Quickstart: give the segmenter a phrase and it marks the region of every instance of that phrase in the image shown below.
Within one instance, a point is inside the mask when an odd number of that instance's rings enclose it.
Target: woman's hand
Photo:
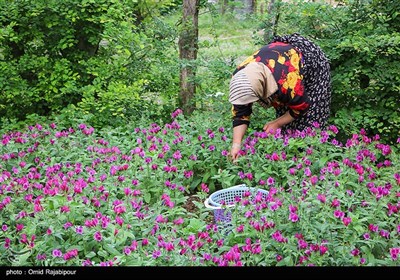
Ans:
[[[263,130],[267,133],[269,133],[274,134],[279,127],[280,129],[280,127],[279,123],[275,120],[269,122],[264,125]]]
[[[238,159],[239,155],[239,151],[241,150],[241,144],[237,143],[233,143],[231,148],[230,155],[233,162],[234,162]]]
[[[268,133],[274,134],[278,128],[280,128],[285,125],[288,124],[294,120],[295,119],[291,116],[289,111],[287,111],[287,112],[278,118],[265,124],[263,128],[264,131]]]

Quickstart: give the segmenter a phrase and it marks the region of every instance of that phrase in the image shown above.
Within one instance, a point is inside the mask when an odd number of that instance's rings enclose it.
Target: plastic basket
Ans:
[[[214,210],[214,218],[215,222],[221,224],[225,227],[229,227],[231,224],[231,212],[230,208],[235,207],[237,197],[242,198],[246,191],[250,191],[251,197],[255,197],[257,193],[261,193],[263,198],[265,199],[269,192],[263,189],[259,189],[248,187],[244,184],[238,185],[228,188],[217,191],[213,193],[204,201],[204,205],[209,209]]]

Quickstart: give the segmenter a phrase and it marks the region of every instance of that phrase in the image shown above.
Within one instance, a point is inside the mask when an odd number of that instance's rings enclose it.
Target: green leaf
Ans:
[[[121,252],[115,249],[114,246],[113,246],[109,244],[104,244],[103,247],[106,251],[110,253],[111,255],[116,256],[121,254]]]

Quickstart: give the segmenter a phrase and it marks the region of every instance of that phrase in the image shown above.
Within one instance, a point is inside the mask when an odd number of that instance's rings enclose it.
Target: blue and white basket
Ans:
[[[255,197],[257,193],[261,193],[264,199],[268,196],[268,191],[263,189],[259,189],[248,187],[244,184],[241,184],[228,188],[217,191],[213,193],[204,201],[204,205],[209,209],[214,210],[214,219],[216,223],[221,225],[226,228],[231,226],[232,214],[230,209],[236,206],[236,197],[242,198],[246,191],[250,191],[251,197]]]

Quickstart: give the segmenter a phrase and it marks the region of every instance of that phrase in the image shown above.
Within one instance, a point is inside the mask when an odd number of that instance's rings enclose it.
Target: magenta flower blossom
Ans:
[[[16,227],[17,232],[18,231],[22,231],[24,227],[24,225],[22,224],[17,224]]]
[[[289,215],[289,219],[291,222],[295,222],[294,223],[299,221],[299,218],[297,214],[295,213],[290,213]]]
[[[285,243],[289,240],[287,238],[283,237],[280,231],[278,231],[280,230],[276,231],[272,234],[272,238],[278,242],[281,243]]]
[[[152,256],[155,260],[156,259],[160,257],[161,255],[161,251],[157,250],[155,250],[154,252],[153,250]]]
[[[260,179],[258,183],[261,187],[262,186],[266,185],[266,181],[262,179]]]
[[[181,154],[180,150],[176,150],[173,155],[173,158],[176,160],[180,160],[182,158],[182,154]]]
[[[344,217],[343,216],[342,221],[345,226],[347,226],[351,223],[352,219],[349,217]]]
[[[253,216],[253,212],[249,210],[250,211],[246,211],[244,215],[246,218],[249,218]]]
[[[36,259],[39,260],[46,260],[47,257],[46,254],[37,254]]]
[[[184,219],[180,217],[176,219],[172,222],[176,225],[179,225],[183,223],[184,221]]]
[[[335,200],[334,198],[331,204],[332,207],[334,208],[338,208],[340,205],[340,201],[339,200],[335,198]]]
[[[250,173],[246,173],[245,176],[247,179],[251,181],[252,179],[253,181],[253,174],[249,172]]]
[[[63,227],[65,228],[63,229],[67,229],[73,226],[74,225],[70,222],[66,222]]]
[[[53,257],[60,257],[60,259],[63,255],[61,251],[62,250],[56,249],[55,248],[52,252]]]
[[[63,257],[65,259],[63,260],[68,260],[73,258],[77,256],[78,254],[78,253],[77,249],[73,249],[65,253]]]
[[[320,255],[324,255],[328,250],[328,247],[324,245],[320,245],[319,249],[320,253]]]
[[[354,248],[351,252],[352,255],[355,256],[359,256],[360,254],[360,250],[358,248]]]
[[[318,194],[317,197],[317,199],[323,203],[327,202],[326,201],[326,196],[323,194]]]
[[[191,170],[184,170],[183,172],[185,177],[187,178],[191,178],[193,176],[194,172]]]
[[[83,234],[83,227],[81,226],[77,226],[75,230],[76,233],[80,235]]]
[[[244,231],[244,225],[242,225],[244,224],[240,225],[236,228],[236,232],[241,233]]]
[[[298,241],[298,245],[299,249],[306,249],[308,247],[308,243],[303,239],[299,239]]]
[[[99,242],[102,240],[102,236],[101,232],[97,231],[96,231],[94,235],[94,239]]]
[[[369,225],[369,230],[372,232],[378,232],[379,230],[379,229],[378,225],[370,224]]]
[[[313,186],[315,186],[318,182],[318,176],[314,175],[310,177],[310,181]]]
[[[339,219],[340,217],[340,219],[344,217],[344,212],[343,212],[339,210],[335,210],[334,213],[334,217]]]
[[[298,209],[297,206],[293,205],[289,205],[289,212],[292,213],[296,213]]]
[[[70,208],[68,206],[64,205],[60,208],[61,213],[66,213],[70,212]]]
[[[380,235],[381,236],[385,238],[388,239],[390,238],[390,232],[387,231],[382,229],[382,231],[381,229],[379,233]]]
[[[132,252],[130,247],[126,246],[125,246],[123,250],[124,254],[126,255],[130,255],[131,253]]]
[[[275,184],[275,179],[273,177],[269,177],[267,180],[267,185],[270,186]]]
[[[209,191],[209,190],[208,186],[204,183],[202,183],[201,186],[201,190],[206,193],[210,192]]]
[[[183,116],[183,110],[178,108],[179,109],[175,110],[172,114],[171,112],[171,117],[174,119],[178,117],[178,116],[182,114]]]
[[[400,255],[400,247],[396,247],[394,248],[390,248],[390,254],[393,261],[397,260],[398,258],[399,253]]]

